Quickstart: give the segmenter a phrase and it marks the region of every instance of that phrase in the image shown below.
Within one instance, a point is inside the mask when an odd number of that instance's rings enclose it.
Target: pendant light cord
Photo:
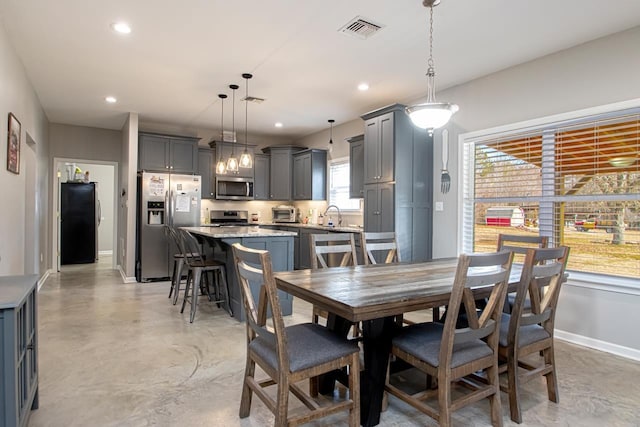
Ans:
[[[248,98],[248,84],[249,78],[245,77],[246,84],[245,89],[245,153],[247,153],[248,145],[248,104],[249,102],[247,98]]]

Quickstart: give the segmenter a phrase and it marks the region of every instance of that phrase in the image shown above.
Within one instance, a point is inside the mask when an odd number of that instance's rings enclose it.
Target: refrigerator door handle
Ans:
[[[169,213],[170,217],[170,224],[173,228],[174,224],[175,206],[175,195],[173,190],[170,190],[170,206],[169,204],[170,209]]]
[[[169,214],[169,192],[167,191],[165,191],[165,195],[164,214],[164,220],[165,224],[170,226],[168,212]]]
[[[101,222],[101,204],[99,198],[97,201],[98,212],[97,225],[100,226]]]

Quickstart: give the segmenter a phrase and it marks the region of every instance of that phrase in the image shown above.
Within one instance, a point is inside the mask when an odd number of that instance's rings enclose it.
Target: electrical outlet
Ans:
[[[435,202],[435,210],[438,211],[443,211],[444,209],[444,205],[442,201],[438,202]]]

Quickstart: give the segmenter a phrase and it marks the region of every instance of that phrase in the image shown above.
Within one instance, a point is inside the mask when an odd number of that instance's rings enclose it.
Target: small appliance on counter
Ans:
[[[297,221],[296,216],[296,208],[292,206],[280,205],[280,206],[272,208],[272,222],[277,223],[294,223]]]

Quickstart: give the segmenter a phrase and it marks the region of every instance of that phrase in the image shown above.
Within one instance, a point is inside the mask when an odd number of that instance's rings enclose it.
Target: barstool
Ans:
[[[182,314],[188,300],[191,305],[190,314],[190,323],[194,321],[197,308],[199,289],[208,295],[209,300],[215,303],[220,307],[222,303],[226,303],[229,314],[233,315],[230,302],[230,295],[228,283],[225,272],[225,263],[214,259],[207,260],[201,254],[198,243],[194,236],[183,230],[179,230],[183,253],[190,254],[182,259],[189,269],[181,311]],[[214,299],[212,300],[210,289],[210,285],[207,273],[213,273],[213,281]],[[191,288],[191,295],[188,294]]]
[[[182,278],[182,272],[185,265],[185,257],[193,257],[195,254],[184,253],[182,247],[183,246],[180,241],[180,237],[177,231],[173,228],[165,224],[165,234],[173,240],[178,249],[178,253],[174,253],[174,262],[171,280],[170,292],[168,298],[172,298],[173,294],[172,304],[176,306],[179,296],[180,285]]]

